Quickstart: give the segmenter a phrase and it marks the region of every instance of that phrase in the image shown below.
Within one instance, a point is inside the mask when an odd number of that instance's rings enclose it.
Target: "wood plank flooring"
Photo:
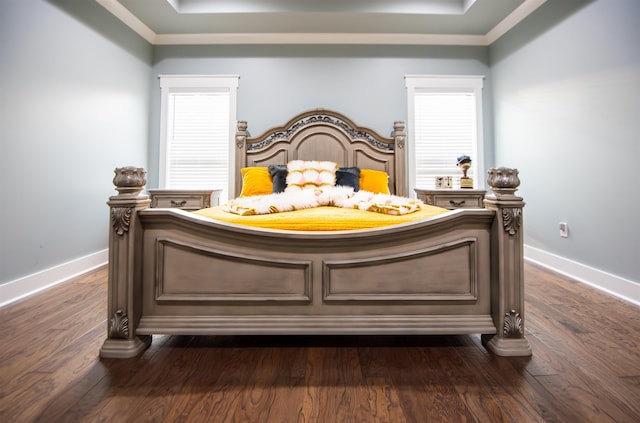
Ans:
[[[151,347],[136,359],[100,359],[98,353],[106,334],[106,269],[100,269],[0,309],[0,422],[441,422],[640,422],[640,308],[636,306],[528,263],[525,268],[526,310],[526,333],[534,351],[531,358],[503,358],[488,353],[481,345],[479,336],[243,337],[155,336]]]

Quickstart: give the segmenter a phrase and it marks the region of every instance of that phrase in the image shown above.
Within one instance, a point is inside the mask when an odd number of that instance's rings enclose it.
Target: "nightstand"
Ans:
[[[218,205],[221,189],[215,190],[170,189],[149,189],[148,191],[151,198],[151,208],[178,208],[190,211],[211,207],[213,205]]]
[[[483,202],[486,190],[476,189],[420,189],[416,188],[415,191],[419,199],[426,204],[449,209],[468,208],[484,208]]]

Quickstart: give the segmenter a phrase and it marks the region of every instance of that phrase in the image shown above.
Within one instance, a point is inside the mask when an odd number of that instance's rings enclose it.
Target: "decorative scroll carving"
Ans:
[[[118,309],[110,320],[109,323],[109,338],[128,339],[129,335],[129,320],[127,314],[122,309]]]
[[[524,332],[522,319],[519,313],[514,310],[509,311],[511,312],[506,313],[504,319],[503,334],[504,338],[521,338],[524,336]]]
[[[394,145],[380,142],[370,134],[365,131],[355,129],[350,124],[339,118],[321,113],[320,113],[301,119],[295,122],[287,128],[283,130],[274,132],[260,142],[248,145],[247,148],[248,151],[263,149],[273,142],[279,140],[289,140],[297,131],[306,126],[321,123],[327,123],[338,127],[345,131],[352,139],[360,139],[364,140],[378,149],[391,151],[394,150]]]
[[[133,208],[129,207],[115,208],[115,207],[111,209],[111,219],[113,228],[115,232],[118,236],[121,236],[128,232],[131,221],[132,211],[133,213]]]
[[[502,214],[504,230],[510,235],[515,235],[518,231],[521,225],[521,218],[522,208],[501,208]]]

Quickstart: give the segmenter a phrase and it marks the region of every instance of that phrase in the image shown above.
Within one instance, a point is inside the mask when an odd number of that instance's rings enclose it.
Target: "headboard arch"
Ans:
[[[236,169],[273,164],[285,164],[292,160],[328,160],[333,161],[344,167],[356,166],[362,168],[381,170],[389,174],[390,191],[395,195],[407,196],[406,177],[406,151],[405,146],[406,138],[405,125],[403,121],[394,122],[392,137],[385,137],[368,128],[358,126],[345,116],[337,112],[324,109],[315,109],[298,114],[282,126],[269,129],[259,136],[251,137],[247,130],[248,126],[246,121],[239,121],[237,125],[235,161]],[[242,182],[240,178],[235,179],[235,196],[240,195]]]

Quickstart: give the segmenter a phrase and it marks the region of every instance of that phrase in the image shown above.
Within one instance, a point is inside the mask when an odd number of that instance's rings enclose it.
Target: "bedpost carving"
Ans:
[[[111,220],[112,226],[116,234],[120,236],[124,235],[129,229],[131,219],[131,215],[134,210],[130,207],[115,207],[111,209]]]
[[[505,314],[503,330],[503,336],[506,338],[512,338],[516,339],[524,337],[524,329],[521,317],[519,313],[514,310],[512,310]]]
[[[110,338],[124,339],[128,339],[129,335],[128,318],[127,314],[122,310],[118,308],[114,314],[109,321],[109,330],[108,328]]]
[[[395,144],[397,148],[402,149],[404,148],[406,139],[405,125],[404,121],[394,121],[394,134]]]
[[[113,182],[118,194],[109,198],[111,229],[109,237],[108,300],[108,320],[107,337],[100,351],[100,357],[119,358],[126,358],[135,356],[147,347],[152,339],[148,336],[140,337],[135,335],[135,327],[140,311],[140,270],[136,265],[134,258],[141,246],[135,242],[134,233],[139,230],[137,212],[149,206],[149,196],[140,194],[146,184],[146,172],[143,168],[131,167],[116,168]]]
[[[395,152],[395,165],[396,169],[395,176],[395,190],[396,188],[395,194],[401,196],[407,196],[406,165],[406,151],[405,146],[407,135],[405,129],[405,121],[395,121],[394,124],[393,139],[394,137],[396,151]]]
[[[496,218],[492,229],[493,245],[492,257],[498,258],[492,264],[492,314],[497,330],[496,335],[483,335],[482,339],[486,347],[498,355],[507,356],[524,356],[531,355],[531,348],[525,336],[524,295],[523,235],[520,229],[522,221],[522,210],[525,204],[522,198],[514,194],[520,183],[517,168],[491,168],[488,173],[488,183],[493,193],[487,196],[484,201],[486,208],[496,210]]]
[[[247,128],[248,126],[247,121],[238,121],[237,124],[237,130],[235,139],[236,143],[236,148],[239,149],[244,149],[245,147],[247,135]]]
[[[238,173],[240,169],[247,166],[246,153],[246,142],[248,135],[248,130],[247,132],[248,125],[247,121],[241,120],[237,122],[235,140],[235,161],[236,173]],[[230,198],[234,198],[240,195],[242,184],[241,178],[234,177],[233,187],[235,192],[231,194]]]

